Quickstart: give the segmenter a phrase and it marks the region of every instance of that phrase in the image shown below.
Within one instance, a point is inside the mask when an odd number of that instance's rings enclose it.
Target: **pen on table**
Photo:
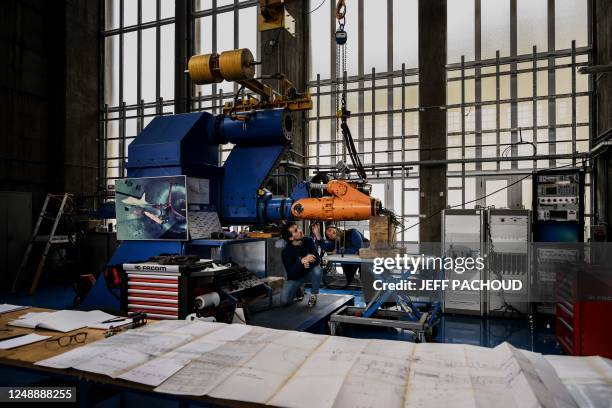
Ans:
[[[104,324],[107,323],[112,323],[116,322],[125,321],[126,319],[127,318],[120,317],[117,317],[110,319],[100,322]]]

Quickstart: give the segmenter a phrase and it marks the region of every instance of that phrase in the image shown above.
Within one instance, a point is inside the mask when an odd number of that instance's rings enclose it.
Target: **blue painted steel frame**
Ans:
[[[363,313],[363,317],[370,317],[392,296],[395,298],[397,303],[404,303],[409,306],[412,312],[410,313],[406,313],[408,320],[417,321],[421,318],[421,313],[412,302],[411,298],[407,295],[394,290],[378,291],[375,297],[366,307]],[[385,283],[399,283],[406,280],[411,276],[411,269],[407,269],[400,273],[399,277],[380,275],[381,280]]]
[[[405,312],[406,319],[412,321],[418,321],[422,315],[416,303],[412,301],[409,295],[395,290],[381,290],[376,294],[374,298],[366,307],[363,313],[363,317],[371,317],[384,303],[388,301],[390,297],[394,298],[398,304],[403,303],[410,308],[411,312]],[[432,306],[426,323],[432,327],[440,317],[441,313],[441,305],[440,301],[432,302]],[[402,271],[398,279],[397,277],[380,275],[382,281],[386,283],[397,283],[409,279],[411,275],[411,269]]]
[[[129,177],[152,177],[180,175],[210,179],[210,196],[212,208],[219,212],[222,223],[226,225],[247,224],[263,225],[268,222],[291,218],[291,198],[283,203],[273,201],[265,194],[260,194],[268,177],[290,144],[287,128],[288,114],[283,108],[250,113],[248,120],[233,120],[225,116],[214,116],[205,112],[156,117],[128,147],[129,159],[126,165]],[[223,166],[219,168],[218,157],[218,145],[229,142],[235,145]],[[300,197],[304,194],[300,185]]]
[[[292,120],[283,108],[249,113],[247,120],[235,120],[222,115],[216,116],[203,112],[161,116],[154,118],[128,147],[127,173],[129,178],[183,175],[209,179],[211,209],[218,212],[222,223],[226,225],[247,224],[261,225],[273,221],[292,218],[290,208],[294,200],[273,198],[270,192],[263,190],[264,184],[290,143]],[[129,262],[142,261],[162,253],[184,254],[185,248],[181,242],[155,241],[126,241],[119,246],[108,265],[112,266]],[[80,307],[86,309],[100,308],[119,309],[118,293],[111,295],[103,278],[98,280]],[[234,143],[234,147],[223,166],[219,168],[218,157],[218,145],[229,142]],[[302,183],[294,194],[300,198],[308,195],[308,189]],[[226,242],[218,242],[222,253]],[[188,244],[192,247],[199,245],[196,241]],[[202,240],[201,245],[208,246]]]
[[[221,218],[225,224],[264,224],[266,220],[259,218],[257,209],[259,197],[258,190],[262,189],[271,172],[286,149],[286,145],[274,145],[270,146],[251,146],[247,147],[239,146],[234,147],[224,165],[224,177],[222,189],[222,195]]]

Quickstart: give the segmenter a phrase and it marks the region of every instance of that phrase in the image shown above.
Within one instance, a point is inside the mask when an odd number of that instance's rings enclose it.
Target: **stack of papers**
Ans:
[[[553,366],[558,376],[580,407],[610,407],[612,399],[612,360],[596,356],[583,357],[563,356],[545,356],[546,360]]]
[[[10,349],[37,342],[50,338],[52,336],[44,336],[33,333],[1,341],[0,342],[0,349],[5,350]]]
[[[0,314],[21,310],[29,308],[29,306],[23,306],[8,304],[0,304]]]
[[[98,310],[92,311],[63,310],[53,312],[34,312],[28,313],[8,323],[7,325],[30,328],[38,328],[62,332],[66,333],[71,331],[98,324],[116,317]],[[124,322],[119,322],[114,324],[117,325]]]
[[[594,401],[610,401],[610,371],[602,376],[603,367],[610,367],[609,360],[602,359],[584,366],[579,374],[571,369],[565,370],[575,377],[562,380],[558,373],[559,361],[550,362],[540,354],[517,349],[506,343],[493,349],[461,344],[418,344],[394,341],[343,338],[241,325],[233,325],[196,321],[164,321],[104,339],[36,363],[42,366],[57,368],[69,368],[101,374],[154,387],[156,391],[170,394],[200,396],[287,407],[392,407],[433,406],[518,408],[523,407],[569,407],[587,406]],[[569,392],[566,383],[584,381],[594,374],[598,370],[598,387],[592,387],[593,394],[578,401],[577,393]],[[555,357],[570,365],[571,357]]]

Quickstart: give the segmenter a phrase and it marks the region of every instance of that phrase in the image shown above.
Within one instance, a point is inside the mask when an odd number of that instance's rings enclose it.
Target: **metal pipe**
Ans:
[[[557,50],[552,52],[542,52],[537,54],[537,58],[540,59],[567,57],[571,56],[571,48],[561,50]],[[529,54],[525,54],[514,57],[506,57],[500,58],[500,63],[504,64],[526,62],[530,62],[532,58],[532,54],[530,52]],[[495,58],[492,58],[473,62],[468,62],[463,66],[466,68],[474,68],[478,66],[483,67],[495,65]],[[460,63],[454,63],[452,64],[446,64],[446,70],[458,70],[461,68]],[[588,47],[580,47],[575,50],[579,53],[589,53],[593,48],[586,46]]]
[[[507,157],[477,158],[435,160],[419,161],[409,161],[384,163],[373,165],[364,164],[364,168],[368,169],[377,170],[384,169],[390,167],[425,166],[437,166],[447,164],[455,164],[479,162],[515,161],[529,161],[533,160],[533,156],[518,156],[516,157]],[[579,159],[584,158],[588,158],[590,154],[584,153],[580,153],[576,154],[538,155],[538,160],[570,159],[575,158]],[[304,168],[309,169],[329,169],[333,171],[334,167],[328,167],[317,165],[304,165]]]
[[[588,74],[605,73],[612,72],[612,64],[606,64],[604,65],[603,65],[582,66],[578,68],[578,72],[582,74]]]
[[[596,146],[590,150],[590,155],[592,155],[604,147],[612,146],[612,141],[604,141],[599,143]]]
[[[241,146],[258,146],[280,144],[286,144],[290,141],[293,134],[293,119],[291,114],[287,111],[283,109],[271,109],[269,110],[260,110],[242,113],[239,114],[239,119],[226,116],[220,116],[216,117],[222,122],[217,125],[218,129],[214,132],[216,137],[221,144],[228,142]]]
[[[283,161],[279,162],[279,166],[292,167],[300,169],[303,169],[305,166],[305,164],[286,160],[287,161]]]

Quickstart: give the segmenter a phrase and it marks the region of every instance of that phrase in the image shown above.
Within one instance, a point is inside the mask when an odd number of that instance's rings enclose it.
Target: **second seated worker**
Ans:
[[[291,302],[306,281],[310,281],[311,285],[311,294],[308,303],[309,308],[315,306],[320,287],[322,272],[320,265],[320,259],[313,239],[309,237],[305,237],[303,233],[294,221],[284,224],[281,230],[281,236],[287,242],[282,251],[282,261],[287,275],[287,279],[281,291],[280,298],[281,304],[286,305]]]
[[[369,246],[369,242],[360,231],[354,228],[343,230],[332,224],[328,224],[324,231],[325,237],[321,236],[320,226],[317,224],[312,225],[312,232],[321,248],[328,253],[332,253],[351,255],[358,255],[361,248]],[[345,275],[346,281],[344,288],[347,288],[352,282],[357,272],[359,272],[360,266],[352,264],[343,264],[342,268]]]

